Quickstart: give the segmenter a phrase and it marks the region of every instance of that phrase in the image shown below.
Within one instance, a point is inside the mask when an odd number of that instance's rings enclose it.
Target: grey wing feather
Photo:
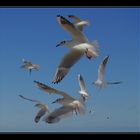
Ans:
[[[119,81],[115,82],[107,82],[107,84],[121,84],[122,82],[123,81]]]
[[[46,117],[44,119],[45,122],[50,123],[55,123],[60,121],[60,119],[68,116],[72,115],[73,109],[71,106],[65,106],[61,107],[57,109],[56,109],[52,112]]]
[[[47,92],[51,94],[52,93],[60,95],[64,97],[64,98],[75,99],[69,95],[68,94],[64,92],[53,88],[49,86],[39,82],[38,81],[34,81],[37,85],[37,87],[46,92]]]
[[[42,107],[42,109],[40,109],[36,116],[34,120],[37,124],[43,115],[44,116],[46,113],[46,109],[45,111]]]
[[[83,76],[79,74],[78,77],[79,83],[81,90],[87,91],[86,90],[86,89],[83,77],[81,77]]]
[[[109,56],[105,57],[105,58],[99,66],[98,71],[98,79],[103,80],[104,76],[105,68],[108,61]]]
[[[40,101],[27,98],[22,95],[19,95],[19,97],[21,97],[23,99],[28,100],[33,102],[40,103]]]
[[[67,74],[72,66],[84,55],[84,52],[74,49],[73,49],[63,57],[56,71],[54,81],[53,79],[53,83],[57,83],[61,81]]]
[[[58,16],[57,18],[58,22],[64,29],[70,33],[73,39],[74,40],[78,41],[82,43],[83,42],[87,42],[87,38],[83,35],[84,34],[73,25],[75,24],[73,24],[65,18],[62,16]]]

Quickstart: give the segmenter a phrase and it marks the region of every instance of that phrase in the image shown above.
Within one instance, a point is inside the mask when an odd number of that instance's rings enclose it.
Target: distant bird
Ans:
[[[47,123],[53,123],[58,122],[60,121],[62,117],[69,115],[67,114],[71,114],[71,115],[75,112],[77,116],[78,112],[80,115],[85,114],[86,109],[85,106],[84,101],[82,95],[79,100],[74,98],[66,93],[62,91],[52,88],[44,84],[37,81],[33,81],[36,83],[37,87],[46,92],[50,94],[55,94],[63,96],[63,98],[59,98],[52,102],[53,103],[58,103],[62,105],[63,106],[55,110],[46,116],[43,120]]]
[[[84,80],[81,74],[78,74],[78,78],[80,89],[80,91],[79,92],[84,99],[84,102],[88,97],[90,95],[88,95],[85,84]]]
[[[109,119],[109,117],[106,118]]]
[[[41,108],[40,109],[36,116],[35,117],[34,121],[37,123],[38,123],[42,116],[44,116],[46,113],[47,111],[49,114],[49,110],[47,105],[42,103],[39,101],[30,99],[25,97],[21,95],[18,96],[21,97],[23,99],[28,100],[32,102],[33,102],[37,103],[35,105],[35,107]]]
[[[29,70],[30,75],[31,73],[31,72],[33,69],[38,70],[39,70],[39,67],[41,67],[37,64],[32,64],[32,62],[30,61],[28,61],[24,59],[22,59],[23,64],[20,68],[26,69]]]
[[[62,59],[57,69],[55,74],[54,79],[52,82],[53,83],[59,83],[67,74],[72,66],[84,55],[86,55],[88,59],[95,58],[99,55],[99,52],[97,47],[88,41],[86,37],[85,37],[81,31],[76,28],[75,27],[74,25],[62,16],[58,15],[57,18],[60,25],[72,35],[72,41],[63,41],[61,44],[63,44],[71,48],[70,52],[67,53]],[[59,45],[59,44],[57,45],[58,47]]]
[[[93,84],[97,87],[101,88],[107,86],[105,85],[114,84],[118,84],[122,83],[122,81],[112,82],[106,82],[104,79],[105,68],[109,58],[109,56],[106,56],[99,66],[98,71],[98,78],[95,82],[91,83]]]

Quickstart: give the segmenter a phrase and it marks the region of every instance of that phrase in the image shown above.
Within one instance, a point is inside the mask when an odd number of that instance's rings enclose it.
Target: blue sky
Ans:
[[[139,71],[139,23],[140,21],[139,8],[0,8],[0,77],[0,132],[71,132],[136,132],[140,131],[139,108]],[[84,32],[90,41],[98,40],[100,47],[100,55],[94,60],[89,60],[84,57],[77,63],[72,68],[66,77],[57,85],[51,84],[56,69],[61,59],[68,50],[66,47],[55,47],[60,41],[71,39],[71,36],[64,30],[60,27],[56,20],[56,15],[61,14],[66,17],[70,14],[76,15],[84,20],[90,20],[90,26],[84,28]],[[61,120],[59,123],[53,124],[46,124],[41,120],[37,125],[34,121],[34,117],[38,110],[32,102],[26,101],[19,98],[18,95],[21,94],[30,98],[39,100],[47,104],[51,110],[60,107],[56,104],[52,104],[50,103],[58,97],[54,95],[50,96],[46,93],[40,90],[34,85],[33,80],[37,80],[55,88],[62,90],[77,98],[80,98],[78,92],[80,88],[78,83],[77,76],[80,72],[85,81],[90,97],[87,102],[87,113],[82,116],[75,116]],[[108,81],[123,81],[122,85],[113,85],[100,90],[92,86],[91,84],[97,77],[97,72],[98,66],[102,60],[106,55],[110,56],[106,69],[105,78]],[[29,60],[41,66],[39,71],[32,71],[31,77],[27,71],[18,68],[22,65],[22,58]],[[88,113],[90,109],[95,111],[94,116]],[[108,115],[110,119],[107,119]]]

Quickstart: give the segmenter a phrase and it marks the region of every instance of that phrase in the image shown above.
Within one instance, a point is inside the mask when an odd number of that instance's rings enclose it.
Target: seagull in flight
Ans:
[[[122,83],[122,81],[110,82],[106,82],[104,79],[105,68],[109,58],[109,56],[106,56],[99,66],[98,71],[98,77],[96,81],[91,84],[93,84],[97,87],[100,88],[105,87],[107,85],[118,84]]]
[[[39,67],[41,67],[37,64],[32,64],[32,62],[30,61],[28,61],[24,59],[22,59],[23,65],[19,68],[21,68],[29,70],[29,74],[31,74],[31,72],[33,69],[38,70],[39,70]]]
[[[52,83],[58,83],[66,76],[70,69],[82,56],[86,55],[86,56],[88,59],[95,58],[99,55],[99,52],[97,47],[88,41],[88,40],[81,31],[76,28],[72,23],[62,16],[58,15],[57,18],[58,22],[64,29],[70,33],[72,37],[72,41],[66,41],[62,42],[67,46],[71,48],[69,52],[63,57],[55,73],[54,80],[53,79]],[[59,46],[58,44],[57,46]]]
[[[34,100],[27,98],[22,95],[19,95],[19,97],[21,97],[23,99],[28,100],[32,102],[36,103],[35,106],[36,107],[40,108],[39,112],[37,114],[34,119],[34,120],[37,124],[43,115],[44,116],[46,113],[47,111],[49,114],[49,110],[47,105],[40,102],[41,101]]]
[[[50,94],[56,94],[62,96],[63,96],[63,98],[59,98],[52,102],[53,103],[57,103],[62,105],[61,107],[56,109],[47,115],[43,120],[47,123],[55,123],[60,121],[61,119],[62,118],[68,116],[73,115],[74,111],[75,112],[77,116],[78,113],[81,115],[85,114],[86,108],[84,102],[85,102],[82,96],[81,95],[80,99],[76,99],[68,94],[64,92],[53,88],[49,86],[44,84],[37,81],[34,81],[39,89],[40,89]]]
[[[83,21],[79,18],[73,15],[69,15],[67,16],[75,21],[73,25],[75,26],[75,29],[76,27],[79,31],[83,31],[83,27],[85,26],[89,26],[89,22],[87,21]],[[67,46],[69,48],[73,47],[75,45],[79,44],[79,42],[75,40],[66,40],[68,41],[65,40],[61,41],[58,45],[57,43],[56,47],[61,46]]]
[[[79,93],[80,93],[84,100],[85,101],[88,97],[89,96],[87,92],[84,80],[81,74],[78,74],[78,78],[80,89]]]

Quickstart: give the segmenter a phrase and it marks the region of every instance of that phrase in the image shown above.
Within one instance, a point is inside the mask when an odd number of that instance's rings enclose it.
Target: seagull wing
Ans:
[[[19,97],[21,97],[23,99],[31,101],[37,103],[42,103],[40,101],[27,98],[22,95],[19,95]]]
[[[78,77],[79,85],[82,91],[86,91],[86,89],[83,77],[81,77],[83,76],[79,74]]]
[[[89,41],[87,39],[82,32],[75,27],[74,24],[73,24],[65,18],[64,17],[59,15],[60,16],[57,16],[58,23],[67,31],[70,33],[73,39],[74,40],[78,41],[82,43]]]
[[[26,65],[32,65],[32,62],[24,59],[23,57],[22,62]]]
[[[25,60],[23,57],[22,62],[25,64],[30,63],[32,62]]]
[[[77,30],[83,31],[83,26],[85,26],[89,25],[89,21],[84,21],[77,17],[78,16],[72,15],[68,15],[68,17],[74,20],[74,24],[76,27],[77,28],[79,29]]]
[[[59,120],[65,117],[71,116],[73,113],[73,107],[71,106],[63,106],[61,107],[57,109],[56,109],[43,119],[46,123],[55,123],[61,121]]]
[[[82,20],[76,16],[74,15],[68,15],[68,17],[74,20],[74,26],[75,24],[77,28],[81,31],[83,31],[83,26],[80,26],[76,24],[83,22],[82,21]]]
[[[20,65],[20,68],[25,69],[28,67],[26,65],[22,65],[21,67]]]
[[[76,16],[74,15],[69,15],[67,16],[75,21],[75,23],[77,23],[82,21],[82,20]]]
[[[109,56],[107,56],[107,58],[106,56],[100,65],[99,64],[98,73],[98,79],[102,81],[103,81],[104,77],[104,73],[107,62],[108,62]]]
[[[44,116],[48,110],[48,107],[46,106],[47,105],[39,104],[34,105],[40,108],[41,108],[35,117],[34,121],[37,123],[38,123],[42,116]]]
[[[121,81],[118,81],[114,82],[107,82],[107,84],[121,84],[123,82]]]
[[[55,77],[53,81],[53,83],[59,83],[67,74],[72,66],[84,55],[84,52],[81,51],[76,49],[71,49],[71,51],[66,54],[62,59],[57,69],[54,77]]]
[[[85,26],[89,26],[89,22],[87,21],[82,21],[74,24],[78,30],[83,31],[83,27]]]
[[[68,99],[75,100],[75,99],[66,93],[62,91],[56,90],[58,89],[51,88],[51,87],[37,81],[33,81],[37,84],[37,87],[44,91],[49,93],[52,94],[57,94],[63,96],[63,97]]]

